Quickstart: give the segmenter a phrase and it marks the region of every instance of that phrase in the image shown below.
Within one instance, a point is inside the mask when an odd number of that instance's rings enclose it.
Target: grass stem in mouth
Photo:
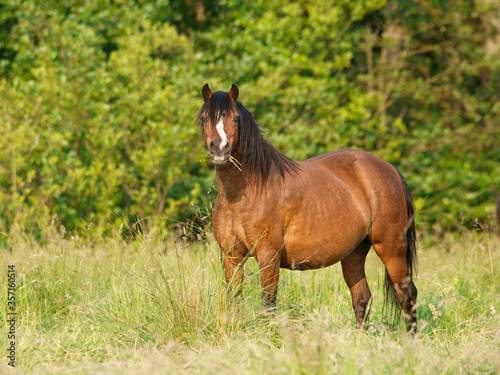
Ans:
[[[231,155],[230,154],[228,160],[233,164],[234,164],[236,168],[240,171],[242,171],[241,167],[241,163],[235,158]]]

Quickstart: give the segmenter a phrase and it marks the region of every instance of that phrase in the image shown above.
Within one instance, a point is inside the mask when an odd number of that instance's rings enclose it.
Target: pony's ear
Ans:
[[[233,83],[229,92],[229,95],[231,99],[235,102],[237,101],[239,93],[239,90],[237,86]]]
[[[209,87],[208,83],[207,83],[203,86],[202,90],[202,94],[205,102],[209,100],[211,98],[212,94],[212,92],[210,88]]]

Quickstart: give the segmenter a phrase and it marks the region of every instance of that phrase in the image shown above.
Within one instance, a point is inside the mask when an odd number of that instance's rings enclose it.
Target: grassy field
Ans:
[[[394,324],[382,315],[383,295],[383,266],[372,250],[367,261],[368,282],[374,296],[368,329],[364,331],[356,330],[350,296],[338,265],[322,270],[302,272],[282,271],[276,317],[268,321],[259,315],[260,297],[257,268],[254,260],[247,262],[243,299],[236,304],[228,298],[223,280],[217,247],[210,235],[205,243],[193,244],[172,240],[159,240],[153,236],[144,236],[131,243],[96,237],[93,241],[63,238],[63,234],[54,232],[50,243],[40,246],[21,235],[12,250],[2,250],[0,284],[7,296],[7,265],[14,264],[17,275],[16,302],[16,370],[7,366],[7,307],[0,309],[4,333],[0,334],[1,359],[0,372],[48,374],[261,374],[441,374],[498,373],[500,369],[500,268],[500,239],[488,233],[466,232],[447,236],[433,245],[429,239],[421,239],[419,275],[415,282],[419,292],[419,333],[415,338],[405,336],[403,323]]]

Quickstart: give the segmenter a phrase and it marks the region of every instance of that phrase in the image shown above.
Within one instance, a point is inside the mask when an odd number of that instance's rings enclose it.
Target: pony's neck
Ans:
[[[236,164],[243,159],[238,155],[234,155],[236,165],[230,161],[223,165],[217,165],[216,168],[218,190],[220,197],[230,203],[235,203],[241,200],[241,199],[248,187],[248,182],[244,173],[246,169],[244,165]]]

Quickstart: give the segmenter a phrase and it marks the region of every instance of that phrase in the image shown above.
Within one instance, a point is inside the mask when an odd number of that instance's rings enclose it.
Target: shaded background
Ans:
[[[240,100],[252,112],[273,144],[294,159],[304,159],[343,147],[369,150],[396,165],[407,179],[418,207],[418,231],[435,233],[473,227],[476,220],[484,227],[493,224],[494,203],[500,187],[500,8],[496,0],[337,1],[331,4],[322,0],[302,1],[126,1],[103,2],[22,0],[0,2],[0,241],[5,243],[14,229],[44,239],[44,231],[56,214],[67,235],[81,234],[92,224],[103,234],[119,230],[123,223],[136,223],[139,230],[168,233],[179,229],[180,223],[203,221],[216,195],[215,176],[194,120],[202,103],[201,88],[208,81],[214,91],[227,90],[234,81],[240,87]]]

